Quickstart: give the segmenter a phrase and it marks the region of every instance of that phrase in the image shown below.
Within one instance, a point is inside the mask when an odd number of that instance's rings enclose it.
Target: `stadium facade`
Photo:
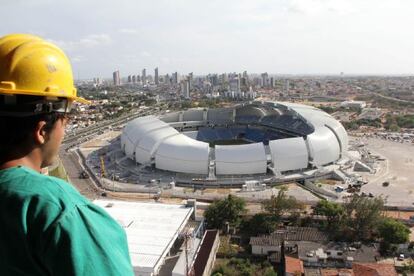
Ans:
[[[333,164],[342,158],[346,153],[348,145],[348,136],[343,126],[331,116],[323,111],[314,107],[299,104],[276,102],[254,102],[229,108],[207,109],[192,109],[184,111],[173,112],[158,116],[147,116],[138,118],[131,121],[125,126],[121,136],[121,146],[127,157],[146,166],[152,166],[160,170],[201,176],[207,178],[263,174],[271,173],[280,175],[313,169],[317,169],[327,165]]]

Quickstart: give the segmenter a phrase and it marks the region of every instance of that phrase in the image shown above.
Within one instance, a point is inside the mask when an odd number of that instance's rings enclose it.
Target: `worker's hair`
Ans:
[[[43,129],[48,133],[53,129],[56,121],[60,118],[60,114],[55,112],[35,115],[31,116],[19,117],[4,116],[0,116],[0,164],[18,157],[21,157],[29,152],[35,144],[33,138],[33,132],[40,121],[45,121],[46,123]]]

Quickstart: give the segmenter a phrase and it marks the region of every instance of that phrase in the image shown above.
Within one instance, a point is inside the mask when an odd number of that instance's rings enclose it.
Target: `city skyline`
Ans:
[[[409,35],[410,27],[414,22],[410,12],[414,10],[414,3],[407,0],[392,1],[316,0],[235,1],[199,3],[192,1],[159,1],[150,3],[122,0],[119,5],[95,1],[63,1],[58,9],[52,0],[18,1],[4,3],[0,15],[4,19],[0,29],[0,35],[14,32],[35,34],[54,42],[64,49],[72,62],[75,78],[82,79],[97,77],[110,78],[113,70],[119,70],[122,76],[139,72],[143,68],[153,69],[159,66],[161,75],[177,71],[186,74],[193,71],[195,76],[211,73],[248,71],[254,73],[309,75],[339,75],[342,71],[347,75],[409,75],[414,73],[414,58],[411,54],[414,41]]]

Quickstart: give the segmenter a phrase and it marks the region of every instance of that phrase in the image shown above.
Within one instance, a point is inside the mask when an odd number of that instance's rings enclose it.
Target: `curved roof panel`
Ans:
[[[293,138],[289,138],[270,141],[269,144],[271,154],[274,168],[278,171],[283,172],[285,171],[296,170],[307,168],[308,164],[308,152],[306,144],[302,137],[295,137]]]
[[[315,129],[315,132],[308,136],[307,139],[311,156],[313,162],[316,166],[329,164],[339,159],[340,155],[340,146],[337,139],[335,135],[331,129],[323,126],[324,127],[319,127]]]
[[[204,142],[198,141],[181,134],[166,138],[159,146],[155,156],[156,167],[160,169],[179,172],[197,174],[207,174],[209,161],[209,144]]]
[[[140,163],[145,163],[150,162],[152,157],[154,153],[157,149],[160,143],[167,138],[175,135],[179,135],[179,132],[173,128],[169,126],[147,132],[138,143],[135,149],[135,160]]]
[[[267,161],[264,147],[263,143],[254,143],[252,144],[241,145],[219,146],[215,147],[216,172],[218,175],[233,174],[255,174],[266,173],[267,167]]]

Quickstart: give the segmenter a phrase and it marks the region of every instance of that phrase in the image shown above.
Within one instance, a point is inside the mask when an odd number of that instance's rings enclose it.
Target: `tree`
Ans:
[[[344,209],[344,218],[342,221],[343,225],[349,229],[342,229],[346,231],[344,232],[350,234],[352,239],[363,240],[367,240],[371,239],[383,217],[383,213],[385,201],[382,197],[377,197],[373,198],[363,197],[355,194],[343,205]],[[348,235],[346,233],[345,237]]]
[[[241,215],[246,211],[245,207],[246,203],[243,199],[233,196],[230,193],[227,198],[220,200],[215,201],[209,206],[205,212],[205,217],[208,227],[211,228],[222,229],[227,221],[231,226],[237,227],[239,224]]]
[[[324,199],[325,200],[320,200],[315,207],[313,211],[314,215],[321,215],[326,217],[327,221],[327,229],[328,231],[332,231],[336,229],[340,226],[344,214],[344,210],[343,206],[337,203],[328,201]]]
[[[269,200],[264,200],[262,204],[263,208],[277,219],[279,219],[288,212],[289,212],[294,210],[303,209],[303,205],[294,198],[294,197],[286,195],[287,188],[284,185],[279,191],[276,197],[273,194]]]
[[[258,213],[260,214],[256,214],[248,220],[244,221],[243,225],[242,230],[246,235],[251,236],[257,236],[263,234],[269,234],[273,232],[276,228],[276,223],[274,219],[271,215],[262,213]]]
[[[404,243],[408,241],[410,232],[409,228],[402,223],[394,219],[390,218],[384,218],[379,225],[378,228],[379,235],[383,242],[390,244],[397,244]]]

